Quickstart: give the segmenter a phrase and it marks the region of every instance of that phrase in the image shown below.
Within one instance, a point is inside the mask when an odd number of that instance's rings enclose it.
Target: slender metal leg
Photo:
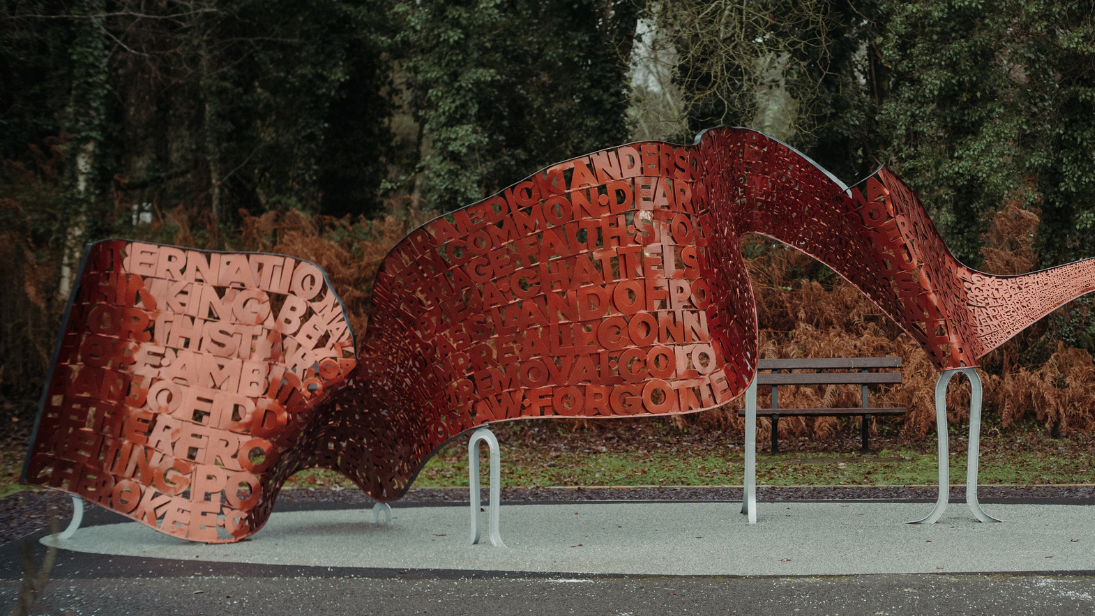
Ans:
[[[471,533],[469,539],[469,544],[478,544],[481,532],[480,525],[479,441],[486,441],[490,452],[490,492],[489,515],[489,535],[492,545],[499,547],[506,547],[500,538],[499,521],[500,487],[500,448],[496,438],[491,431],[482,428],[475,431],[472,435],[469,442],[469,474],[471,509]]]
[[[941,517],[947,506],[949,498],[949,460],[948,437],[945,394],[948,383],[958,370],[944,370],[940,375],[935,388],[935,401],[937,420],[938,454],[938,476],[939,492],[937,502],[931,513],[927,517],[908,523],[917,524],[925,523],[929,524],[934,523]]]
[[[70,522],[67,528],[56,536],[56,540],[66,540],[72,537],[81,525],[84,511],[83,500],[77,496],[72,496],[73,510],[73,514]]]
[[[478,443],[476,437],[480,435],[478,430],[472,436],[469,442],[469,474],[471,531],[468,543],[473,545],[479,543],[481,532],[480,499],[479,460]]]
[[[988,515],[982,510],[977,498],[979,451],[979,437],[983,389],[981,380],[975,369],[968,368],[960,370],[970,379],[971,387],[970,431],[968,445],[968,454],[966,492],[966,498],[967,504],[975,517],[982,522],[988,523],[1002,521]]]
[[[381,512],[384,513],[386,520],[385,524],[392,524],[392,515],[390,506],[386,503],[377,502],[372,509],[372,523],[378,523]]]
[[[869,444],[869,435],[871,416],[870,414],[864,414],[861,418],[861,453],[866,454],[870,453]],[[861,385],[862,408],[866,409],[869,408],[869,389],[868,385]],[[866,368],[860,372],[867,373]]]
[[[778,413],[771,415],[771,452],[773,455],[779,453],[778,437],[778,424],[780,416]]]
[[[940,375],[935,391],[935,399],[939,440],[939,496],[935,507],[929,516],[913,523],[935,523],[942,515],[948,503],[949,495],[949,461],[946,420],[946,389],[952,377],[958,373],[965,374],[971,383],[970,431],[968,446],[966,493],[967,504],[975,517],[982,522],[1001,522],[986,514],[981,508],[977,498],[978,467],[979,457],[979,440],[983,386],[975,368],[963,368],[943,371]]]
[[[748,523],[753,524],[757,522],[756,511],[756,491],[755,486],[756,464],[756,417],[757,379],[755,378],[746,393],[745,444],[745,459],[743,500],[742,513],[748,515]]]
[[[862,416],[861,425],[861,453],[866,454],[870,454],[869,441],[869,428],[872,417],[872,414],[866,414]]]

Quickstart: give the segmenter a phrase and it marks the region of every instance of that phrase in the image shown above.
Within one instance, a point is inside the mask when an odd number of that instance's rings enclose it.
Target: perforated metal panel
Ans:
[[[885,168],[850,190],[793,149],[752,130],[723,128],[706,131],[690,148],[655,142],[613,148],[555,165],[481,202],[425,224],[394,247],[377,276],[368,330],[357,356],[341,305],[316,266],[276,255],[214,253],[116,241],[91,246],[47,389],[24,481],[66,490],[177,536],[207,542],[236,541],[263,526],[282,482],[299,469],[315,466],[338,470],[379,501],[398,499],[431,453],[450,438],[477,426],[499,421],[552,416],[612,417],[688,413],[716,407],[744,393],[757,371],[756,310],[739,245],[744,233],[761,233],[816,257],[858,287],[926,349],[940,369],[975,366],[978,358],[1054,308],[1095,287],[1095,268],[1090,260],[1020,277],[990,277],[960,265],[947,250],[915,195]]]

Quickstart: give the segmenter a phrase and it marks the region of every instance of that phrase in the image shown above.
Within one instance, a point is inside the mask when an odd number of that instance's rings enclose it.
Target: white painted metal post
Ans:
[[[71,538],[79,528],[82,522],[84,512],[83,501],[79,496],[72,495],[73,512],[71,520],[67,528],[62,532],[56,535],[56,540],[61,541]]]
[[[968,506],[975,517],[982,522],[998,522],[1002,521],[988,515],[982,510],[977,498],[977,492],[979,461],[979,439],[983,391],[982,382],[975,368],[967,368],[961,370],[971,380],[971,395],[970,430],[968,443],[967,464],[966,498]]]
[[[742,513],[747,515],[748,523],[755,524],[757,520],[756,509],[756,416],[757,386],[758,378],[755,377],[747,390],[746,396],[745,439],[745,464],[743,486],[743,500]]]
[[[491,431],[481,427],[473,433],[469,442],[469,469],[471,528],[469,544],[475,544],[479,542],[481,532],[479,462],[479,442],[484,440],[488,444],[490,459],[489,535],[492,545],[499,547],[506,547],[500,538],[499,521],[500,487],[500,451],[498,441]]]
[[[908,522],[914,524],[929,524],[937,522],[946,509],[949,499],[949,457],[946,409],[946,389],[953,376],[958,373],[964,373],[971,382],[970,434],[968,445],[967,481],[966,486],[967,504],[976,518],[983,522],[996,522],[1000,521],[984,513],[976,497],[978,474],[979,440],[981,409],[983,392],[981,379],[974,368],[947,369],[940,374],[935,390],[935,403],[937,419],[938,453],[938,475],[939,493],[936,505],[928,516],[920,520]]]
[[[372,509],[371,519],[372,523],[378,523],[382,511],[386,518],[386,524],[392,524],[392,515],[390,506],[386,503],[377,502]]]

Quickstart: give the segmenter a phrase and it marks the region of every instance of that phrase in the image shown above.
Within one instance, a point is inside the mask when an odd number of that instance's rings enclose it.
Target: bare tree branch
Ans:
[[[828,75],[829,55],[829,0],[716,0],[709,2],[694,0],[664,0],[651,6],[650,15],[672,49],[674,84],[679,88],[681,121],[704,116],[703,120],[745,125],[763,130],[783,139],[809,139],[816,129],[816,108],[823,79]]]

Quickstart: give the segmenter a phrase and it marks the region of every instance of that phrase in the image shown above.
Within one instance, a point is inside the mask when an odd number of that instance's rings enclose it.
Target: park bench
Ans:
[[[771,416],[772,453],[778,453],[778,420],[780,416],[836,416],[859,415],[863,417],[861,432],[863,451],[868,451],[869,420],[874,415],[900,415],[907,411],[903,408],[872,408],[869,404],[869,385],[901,384],[901,372],[867,372],[876,369],[901,368],[901,357],[880,357],[874,358],[771,359],[758,361],[758,373],[746,393],[746,408],[738,412],[746,418],[745,472],[744,478],[743,513],[747,514],[750,523],[756,523],[755,479],[756,475],[756,415]],[[778,407],[778,387],[782,385],[860,385],[862,389],[862,406],[853,408],[787,409]],[[759,385],[772,385],[772,407],[765,409],[757,409],[757,389]],[[796,373],[789,371],[802,369],[814,372]],[[816,372],[819,370],[844,370],[844,372]]]
[[[758,385],[772,387],[770,408],[756,408],[757,415],[771,417],[771,453],[778,453],[778,421],[781,416],[861,416],[863,420],[861,429],[862,451],[869,452],[869,422],[873,415],[901,415],[906,412],[906,408],[872,408],[869,404],[869,385],[898,384],[902,382],[900,372],[886,372],[872,373],[867,371],[873,369],[901,368],[901,357],[869,358],[776,359],[760,360],[756,380]],[[862,403],[861,407],[841,408],[780,408],[778,402],[778,388],[782,385],[829,385],[860,385],[862,389]],[[861,372],[815,372],[819,370],[835,370],[857,370]],[[790,371],[800,369],[815,370],[809,373],[795,373]],[[746,416],[746,409],[738,410],[739,416]],[[762,371],[771,370],[770,374]]]

